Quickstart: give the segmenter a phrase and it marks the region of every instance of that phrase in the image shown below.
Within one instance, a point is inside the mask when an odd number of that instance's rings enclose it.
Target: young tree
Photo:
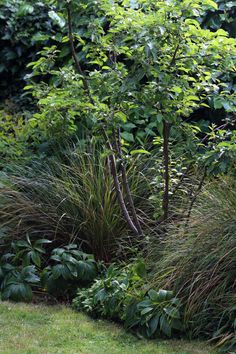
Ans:
[[[228,33],[221,29],[213,32],[201,28],[198,18],[205,10],[218,7],[213,0],[162,0],[112,1],[104,0],[99,2],[92,0],[78,2],[66,1],[69,26],[69,35],[73,57],[79,74],[71,74],[70,79],[65,78],[61,87],[49,89],[48,96],[39,102],[52,113],[59,108],[79,112],[80,118],[90,116],[96,134],[100,133],[106,141],[109,152],[109,158],[118,198],[126,219],[133,231],[138,234],[142,232],[129,189],[122,152],[122,145],[128,143],[143,143],[142,139],[135,140],[128,126],[138,127],[139,121],[145,117],[149,122],[149,127],[144,127],[144,135],[154,126],[163,138],[164,187],[163,200],[163,219],[168,220],[169,188],[169,138],[171,127],[190,115],[196,107],[208,105],[209,99],[213,97],[215,102],[221,102],[230,110],[234,109],[235,96],[226,87],[227,76],[235,74],[236,40],[228,37]],[[121,161],[122,180],[128,197],[126,203],[118,177],[117,160]],[[72,25],[81,21],[81,32],[73,34]],[[56,98],[60,89],[60,96],[63,88],[65,95],[64,106],[61,100],[59,105]],[[138,149],[139,153],[147,151]],[[58,76],[64,77],[61,71]]]

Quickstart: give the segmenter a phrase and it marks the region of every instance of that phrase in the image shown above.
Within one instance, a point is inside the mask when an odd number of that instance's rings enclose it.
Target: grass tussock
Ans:
[[[236,344],[235,320],[236,316],[236,198],[236,183],[234,179],[225,177],[206,186],[199,197],[191,215],[188,226],[184,223],[172,226],[167,237],[163,242],[163,249],[153,243],[149,261],[152,266],[152,281],[156,286],[174,290],[176,294],[182,298],[185,304],[185,319],[191,324],[193,336],[202,335],[213,336],[223,344],[227,341],[233,348]]]
[[[109,260],[115,255],[122,254],[123,245],[133,245],[133,241],[130,237],[128,228],[120,210],[106,158],[96,147],[90,146],[88,150],[73,151],[62,159],[54,159],[47,166],[35,163],[30,168],[18,170],[16,175],[6,175],[5,182],[2,178],[0,206],[0,226],[6,230],[10,240],[24,238],[27,233],[38,238],[42,237],[56,240],[60,243],[78,242],[85,251],[92,252],[97,259]],[[145,225],[147,211],[151,207],[148,199],[149,191],[147,179],[142,170],[145,164],[138,168],[131,162],[128,169],[128,175],[131,191],[141,219]]]

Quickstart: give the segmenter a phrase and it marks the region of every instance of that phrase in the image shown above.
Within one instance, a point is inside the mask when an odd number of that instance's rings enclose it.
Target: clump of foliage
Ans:
[[[7,254],[1,257],[0,276],[0,286],[1,298],[4,302],[5,300],[22,301],[31,301],[33,294],[32,290],[32,286],[38,285],[40,281],[36,268],[32,265],[23,267],[19,267],[15,266],[11,263],[9,259],[12,255]]]
[[[154,337],[162,335],[170,337],[182,330],[181,316],[180,311],[180,303],[178,299],[174,297],[173,292],[162,290],[156,291],[152,289],[148,290],[145,284],[146,271],[143,261],[139,260],[132,264],[123,268],[111,265],[101,277],[102,278],[96,280],[92,286],[86,289],[78,289],[77,295],[73,302],[75,308],[84,311],[93,316],[99,316],[123,322],[127,329],[133,329],[141,335],[149,337]]]
[[[25,240],[12,241],[7,238],[7,229],[1,229],[1,248],[0,271],[0,291],[2,300],[25,301],[31,301],[33,296],[33,289],[39,289],[40,285],[40,271],[43,259],[43,255],[46,253],[44,248],[46,244],[50,243],[50,241],[46,239],[38,239],[32,242],[28,234]]]
[[[42,281],[47,292],[57,297],[70,298],[72,297],[78,287],[80,287],[90,283],[96,277],[98,270],[96,263],[92,255],[89,255],[84,253],[78,249],[77,245],[73,244],[63,247],[53,249],[50,259],[51,265],[47,266],[43,271],[42,276]]]
[[[35,59],[38,51],[44,46],[53,40],[57,41],[61,39],[60,27],[64,25],[63,19],[55,12],[55,7],[51,1],[32,1],[24,0],[8,1],[2,0],[0,4],[0,53],[1,57],[0,74],[0,100],[12,96],[19,95],[20,90],[25,84],[25,76],[27,73],[27,64]],[[23,102],[27,103],[27,97],[22,96],[17,98],[18,109],[19,111],[19,105],[24,106]]]
[[[83,253],[76,244],[70,244],[66,246],[58,248],[52,248],[51,241],[44,239],[30,239],[28,235],[25,240],[20,240],[14,241],[9,244],[7,236],[5,241],[2,233],[1,242],[1,251],[2,255],[0,261],[0,291],[2,300],[25,301],[32,301],[34,289],[39,293],[52,295],[57,298],[70,300],[79,286],[85,286],[91,283],[97,275],[99,269],[98,265],[94,260],[93,256]]]
[[[174,225],[169,231],[168,237],[163,243],[163,250],[152,244],[153,251],[150,256],[153,260],[152,283],[165,288],[171,288],[181,298],[185,305],[185,318],[191,325],[191,330],[194,336],[204,335],[218,339],[221,344],[227,344],[229,348],[235,346],[235,298],[236,294],[235,279],[235,265],[236,261],[235,254],[236,241],[235,237],[236,223],[236,185],[233,177],[224,177],[207,185],[198,199],[187,224]]]

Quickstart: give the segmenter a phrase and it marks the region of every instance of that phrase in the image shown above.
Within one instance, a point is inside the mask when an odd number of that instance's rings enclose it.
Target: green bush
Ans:
[[[71,244],[64,247],[54,249],[51,254],[50,261],[51,265],[45,268],[42,273],[42,282],[46,291],[56,297],[71,298],[72,295],[74,295],[77,288],[88,284],[94,279],[98,272],[97,265],[92,256],[81,252],[75,244]]]
[[[235,179],[231,177],[224,177],[207,185],[199,197],[191,215],[188,226],[185,221],[182,225],[174,225],[169,231],[167,239],[163,241],[162,250],[153,243],[150,257],[153,270],[150,280],[152,284],[173,290],[182,300],[185,306],[185,319],[191,324],[190,329],[194,337],[204,336],[213,337],[223,344],[235,345],[235,306],[236,286],[235,282],[236,272],[236,189]]]
[[[27,234],[26,240],[18,240],[9,244],[9,242],[5,242],[2,236],[1,241],[0,276],[0,290],[2,300],[10,299],[16,301],[28,301],[32,300],[33,290],[36,289],[50,294],[57,298],[70,300],[75,294],[77,288],[90,284],[98,273],[99,269],[98,265],[94,260],[93,256],[86,254],[79,250],[77,245],[73,244],[58,248],[44,247],[48,244],[52,244],[50,240],[44,239],[37,239],[32,241]]]
[[[55,18],[55,8],[50,1],[24,0],[20,0],[10,1],[2,0],[0,4],[0,54],[1,58],[0,71],[0,100],[10,96],[19,95],[20,89],[22,89],[25,83],[24,77],[27,73],[27,64],[35,59],[38,51],[46,44],[56,40],[60,38],[59,30],[60,32],[60,23]],[[19,106],[27,103],[27,97],[17,97],[18,110]]]
[[[33,296],[33,290],[41,288],[40,277],[40,272],[44,263],[43,256],[46,252],[45,249],[45,245],[52,242],[46,239],[37,239],[33,241],[30,239],[28,233],[25,240],[14,240],[12,243],[7,236],[8,229],[2,227],[0,237],[1,242],[0,257],[0,291],[2,300],[25,301],[31,301]]]
[[[113,264],[107,269],[105,273],[100,279],[96,279],[93,285],[89,289],[78,290],[77,297],[73,300],[74,305],[77,309],[81,309],[94,316],[100,316],[112,319],[121,320],[123,317],[125,303],[128,293],[134,286],[141,285],[143,283],[142,279],[132,267],[127,267],[123,269]]]
[[[125,315],[125,324],[126,328],[136,328],[140,332],[148,337],[159,336],[163,335],[169,337],[183,330],[181,314],[180,310],[181,304],[179,299],[175,297],[172,291],[162,290],[157,291],[150,289],[142,301],[138,301],[135,299],[131,299],[130,303],[126,310]]]
[[[37,273],[36,267],[32,265],[26,266],[16,266],[11,262],[12,254],[6,254],[1,257],[0,266],[0,286],[1,298],[2,300],[25,301],[31,301],[33,294],[32,290],[32,286],[39,285],[40,279]]]
[[[182,330],[182,323],[179,300],[175,297],[171,291],[162,290],[156,291],[152,289],[147,292],[145,284],[145,277],[146,273],[143,261],[139,260],[138,262],[122,268],[112,264],[100,278],[96,280],[92,286],[86,289],[79,289],[76,297],[73,302],[74,306],[77,310],[82,310],[93,316],[102,317],[123,322],[127,329],[133,329],[140,334],[149,337],[165,336],[170,337]]]

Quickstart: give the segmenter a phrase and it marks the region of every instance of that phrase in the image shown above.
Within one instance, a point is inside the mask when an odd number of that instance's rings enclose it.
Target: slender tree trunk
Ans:
[[[163,210],[163,219],[165,222],[168,218],[169,214],[169,177],[170,179],[169,172],[169,141],[170,127],[170,123],[164,121],[163,132],[163,154],[164,174],[164,191],[162,204]]]
[[[132,231],[137,235],[139,235],[139,233],[134,223],[131,218],[127,209],[121,189],[116,168],[116,163],[115,158],[113,153],[109,158],[110,158],[111,171],[113,178],[117,196],[121,209],[123,213],[124,217]]]
[[[127,173],[124,162],[123,157],[121,146],[120,128],[118,128],[117,131],[117,138],[115,139],[115,143],[118,156],[120,160],[120,165],[122,177],[123,184],[127,195],[128,201],[130,207],[133,220],[139,235],[143,235],[142,229],[137,215],[134,203],[129,184],[128,180]],[[116,132],[114,130],[114,136],[116,136]]]

